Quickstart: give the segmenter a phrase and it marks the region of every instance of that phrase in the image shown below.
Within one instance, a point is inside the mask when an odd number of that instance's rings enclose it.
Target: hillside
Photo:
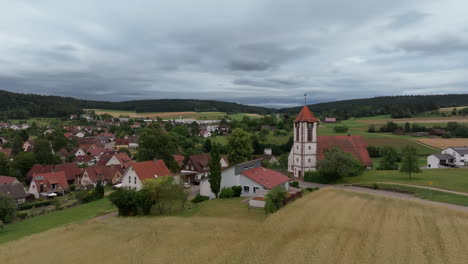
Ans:
[[[61,117],[79,113],[84,109],[100,109],[126,111],[133,111],[137,113],[162,112],[184,112],[188,111],[199,112],[224,112],[229,114],[240,113],[266,114],[275,113],[296,114],[300,111],[300,107],[274,109],[213,100],[175,99],[140,100],[116,102],[83,100],[67,97],[14,93],[0,90],[0,119],[25,119],[29,117]],[[452,107],[468,105],[468,94],[449,95],[405,96],[394,96],[347,100],[309,105],[312,111],[320,116],[326,115],[346,119],[352,116],[357,117],[363,117],[388,114],[396,118],[408,117],[421,112],[437,110],[441,107]]]
[[[443,263],[448,264],[465,263],[468,258],[468,213],[413,201],[333,189],[329,188],[312,193],[294,202],[264,220],[254,209],[250,211],[237,199],[218,199],[201,203],[199,211],[179,216],[163,217],[110,218],[78,223],[55,229],[1,245],[2,264],[31,263],[126,263],[346,263]],[[51,255],[50,248],[55,249]]]
[[[358,117],[364,117],[388,114],[395,118],[410,117],[415,114],[427,111],[434,111],[444,107],[452,107],[468,105],[468,94],[450,94],[446,95],[432,95],[410,96],[390,96],[358,99],[346,100],[309,105],[312,111],[320,115],[326,115],[339,117],[341,119],[346,119],[351,116]],[[278,112],[290,114],[295,114],[300,111],[300,107],[287,108],[281,109]]]

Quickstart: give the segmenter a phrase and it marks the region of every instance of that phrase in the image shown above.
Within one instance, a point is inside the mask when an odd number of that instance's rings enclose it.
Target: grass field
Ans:
[[[351,264],[382,263],[442,263],[446,264],[465,263],[468,258],[468,212],[455,211],[447,208],[410,201],[326,188],[310,194],[292,203],[264,220],[259,219],[245,208],[245,212],[226,210],[219,212],[215,209],[201,208],[192,215],[181,217],[164,217],[112,218],[61,227],[0,246],[1,264],[32,263],[80,263],[271,263],[347,263]],[[204,207],[210,206],[211,200]]]
[[[429,186],[429,181],[433,184],[431,187],[464,192],[468,192],[468,169],[426,169],[421,171],[423,173],[414,174],[411,180],[406,175],[402,174],[398,171],[367,171],[362,175],[355,177],[350,177],[346,179],[346,183],[372,183],[379,182],[400,183],[424,186]]]
[[[468,106],[460,106],[458,107],[454,107],[440,108],[439,111],[444,112],[451,112],[454,108],[458,110],[461,110],[468,107]]]
[[[57,227],[71,223],[84,220],[95,217],[114,210],[116,209],[107,198],[97,201],[50,213],[21,221],[11,224],[5,225],[5,229],[0,229],[0,244],[37,233],[42,232]]]
[[[415,140],[418,141],[422,143],[433,147],[439,149],[444,149],[449,147],[460,146],[468,146],[468,138],[419,138]]]
[[[134,111],[107,110],[102,109],[86,109],[95,111],[95,113],[99,115],[104,114],[108,114],[114,117],[119,117],[142,118],[154,118],[159,117],[163,119],[192,118],[202,120],[214,120],[223,118],[227,114],[223,112],[161,112],[141,113],[137,113]]]

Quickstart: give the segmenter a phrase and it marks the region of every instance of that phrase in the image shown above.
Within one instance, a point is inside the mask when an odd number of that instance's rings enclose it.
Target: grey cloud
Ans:
[[[412,10],[414,11],[410,11],[403,14],[397,15],[392,17],[392,21],[386,26],[386,29],[394,30],[414,25],[422,21],[429,16],[429,14],[418,11]]]

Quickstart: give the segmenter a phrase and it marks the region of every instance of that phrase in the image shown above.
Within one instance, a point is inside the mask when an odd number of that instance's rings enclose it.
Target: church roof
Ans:
[[[317,151],[318,161],[322,160],[325,156],[325,150],[333,147],[337,147],[346,152],[352,154],[356,158],[361,161],[363,165],[368,166],[372,165],[372,161],[367,150],[367,146],[366,142],[362,136],[354,135],[337,135],[335,136],[318,136],[317,142]]]
[[[300,112],[297,116],[295,120],[295,122],[317,122],[319,121],[313,114],[307,106],[304,106]]]

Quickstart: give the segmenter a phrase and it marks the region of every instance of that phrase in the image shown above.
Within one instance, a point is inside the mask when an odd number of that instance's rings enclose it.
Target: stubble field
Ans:
[[[231,217],[229,209],[218,214],[216,210],[209,210],[199,213],[169,217],[110,218],[100,221],[92,221],[71,225],[35,235],[0,246],[0,254],[3,264],[24,263],[126,263],[335,263],[461,263],[465,264],[468,257],[468,213],[416,202],[328,188],[305,196],[264,220],[257,215],[250,217],[250,213],[237,209]],[[217,201],[209,201],[203,206],[208,208],[215,203],[224,203]]]
[[[468,138],[420,138],[416,140],[426,145],[434,147],[434,148],[443,149],[450,147],[461,146],[468,146]]]

